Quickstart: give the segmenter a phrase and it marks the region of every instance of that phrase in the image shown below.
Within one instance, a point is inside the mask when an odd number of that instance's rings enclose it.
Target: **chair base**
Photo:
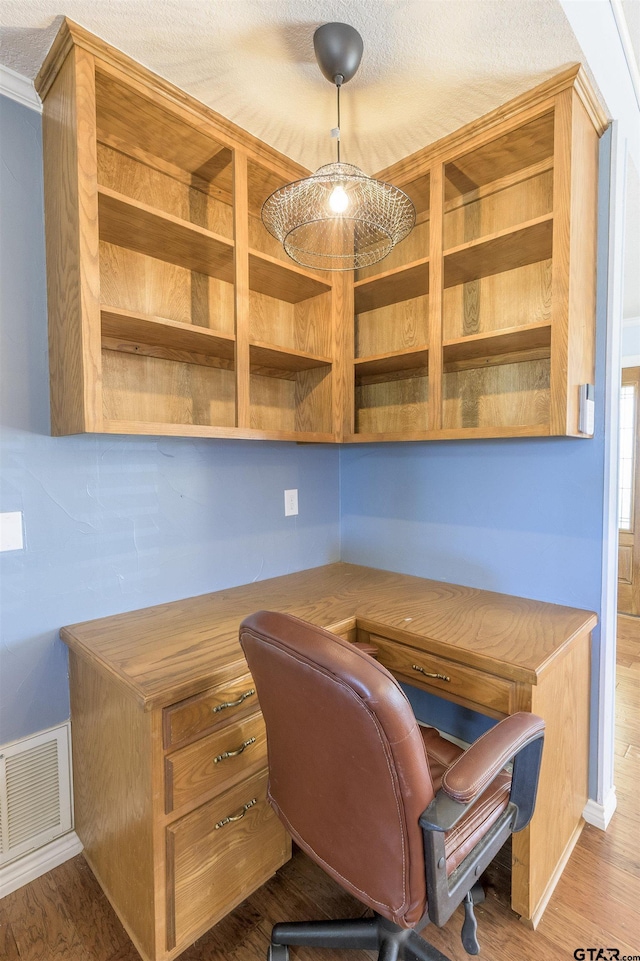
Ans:
[[[401,928],[377,914],[373,917],[335,921],[279,923],[274,926],[267,961],[288,961],[288,951],[278,951],[279,946],[304,946],[326,948],[360,948],[378,951],[378,961],[450,961],[443,954],[427,942],[414,930]]]

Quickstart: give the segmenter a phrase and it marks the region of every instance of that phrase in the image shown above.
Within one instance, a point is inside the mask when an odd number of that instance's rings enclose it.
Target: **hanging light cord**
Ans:
[[[337,73],[335,79],[337,94],[337,162],[340,163],[340,145],[341,131],[340,108],[340,90],[343,80],[341,75]]]

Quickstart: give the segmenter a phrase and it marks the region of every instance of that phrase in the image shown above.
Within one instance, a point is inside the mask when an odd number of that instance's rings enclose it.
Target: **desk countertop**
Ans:
[[[61,629],[61,637],[71,649],[98,662],[105,671],[119,679],[147,709],[176,701],[204,689],[217,679],[220,673],[244,660],[238,641],[238,626],[243,617],[261,608],[288,612],[330,629],[355,625],[511,680],[535,684],[546,668],[576,636],[591,630],[597,621],[596,615],[588,611],[340,562],[212,593],[69,626]]]

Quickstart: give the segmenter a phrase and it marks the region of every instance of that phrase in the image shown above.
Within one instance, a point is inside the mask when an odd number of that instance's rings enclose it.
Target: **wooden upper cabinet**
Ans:
[[[65,434],[82,431],[336,441],[341,428],[335,401],[336,357],[334,275],[302,269],[288,259],[262,226],[259,208],[274,188],[308,172],[67,20],[38,77],[38,87],[44,102],[45,204],[50,332],[52,433]]]
[[[579,385],[594,382],[598,139],[608,124],[580,68],[576,66],[463,129],[376,175],[405,189],[415,201],[418,213],[416,230],[382,264],[357,272],[354,288],[355,327],[353,369],[355,399],[352,441],[559,435],[583,436],[578,429]]]
[[[43,137],[50,348],[52,434],[92,432],[304,440],[321,442],[567,434],[578,435],[578,385],[594,380],[597,141],[607,122],[577,67],[382,173],[407,191],[418,209],[416,229],[383,262],[353,275],[306,270],[293,263],[261,224],[260,206],[272,191],[307,171],[66,19],[35,83],[44,101]]]

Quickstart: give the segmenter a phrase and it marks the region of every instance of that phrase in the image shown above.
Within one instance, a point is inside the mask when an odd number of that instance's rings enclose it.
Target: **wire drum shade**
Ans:
[[[262,220],[268,231],[282,243],[287,254],[300,265],[324,270],[348,270],[369,266],[386,257],[397,243],[404,239],[415,226],[415,208],[409,197],[399,188],[369,177],[354,165],[338,162],[322,166],[310,177],[283,186],[268,197],[262,208]]]

